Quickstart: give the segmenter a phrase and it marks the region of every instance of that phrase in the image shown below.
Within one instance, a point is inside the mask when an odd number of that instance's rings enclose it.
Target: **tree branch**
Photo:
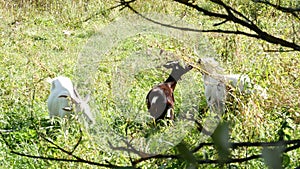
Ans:
[[[217,30],[209,31],[199,31],[202,32],[206,32],[231,33],[244,35],[246,36],[264,40],[265,41],[273,44],[277,44],[286,47],[294,49],[296,51],[300,51],[300,46],[297,44],[274,36],[264,31],[252,22],[248,18],[238,11],[226,4],[221,0],[210,0],[211,2],[216,4],[223,8],[227,11],[227,14],[224,14],[211,11],[205,9],[201,7],[194,3],[190,2],[186,0],[174,0],[174,1],[196,10],[204,15],[218,18],[223,19],[227,21],[232,21],[232,22],[242,26],[256,33],[257,34],[245,33],[247,32],[233,31],[221,31]],[[140,14],[140,13],[130,6],[130,3],[137,2],[134,0],[125,3],[121,0],[119,5],[118,6],[118,7],[127,8],[146,19],[154,23],[155,23],[159,24],[163,26],[167,26],[171,28],[176,28],[176,27],[157,22],[149,18],[147,18]],[[181,30],[192,31],[193,31],[193,29],[192,29],[185,28]],[[233,15],[236,14],[237,16]]]
[[[260,147],[271,147],[282,146],[292,144],[296,144],[293,146],[291,146],[284,149],[283,152],[288,152],[299,148],[300,146],[300,140],[291,140],[290,141],[286,141],[266,142],[256,142],[252,143],[248,142],[240,143],[231,143],[229,144],[233,145],[233,149],[239,147],[253,147],[251,146]],[[236,158],[230,158],[226,161],[225,162],[226,164],[235,163],[240,163],[248,161],[255,159],[257,159],[262,157],[262,154],[258,154],[256,155],[252,155],[248,157],[240,158],[234,159]],[[180,154],[174,155],[164,155],[160,154],[158,155],[145,158],[137,159],[139,160],[134,161],[135,164],[152,159],[158,159],[165,158],[178,159],[180,158]],[[217,164],[220,162],[217,160],[206,159],[204,160],[197,160],[197,163],[200,164]],[[214,146],[214,144],[212,143],[202,143],[196,147],[210,146]],[[197,148],[190,152],[194,153],[199,150],[195,150],[201,148]]]
[[[296,12],[300,12],[300,7],[297,8],[283,7],[279,5],[270,3],[269,1],[263,0],[253,0],[254,2],[264,4],[268,6],[270,6],[276,9],[285,13],[289,13],[291,14],[299,20],[300,20],[300,19]]]
[[[295,139],[297,140],[289,140],[281,141],[265,142],[247,142],[235,143],[231,143],[233,149],[240,147],[266,147],[279,146],[283,146],[293,144],[300,144],[300,139]]]
[[[260,39],[260,35],[259,37],[258,35],[245,32],[237,30],[236,31],[228,30],[217,29],[205,30],[194,29],[186,27],[180,27],[168,24],[163,23],[158,21],[156,21],[150,18],[145,16],[137,11],[129,5],[128,4],[127,8],[134,12],[134,13],[151,22],[156,24],[170,28],[177,29],[185,31],[198,32],[203,32],[222,33],[229,34],[244,35],[246,36],[255,38]],[[220,24],[219,22],[218,24]]]
[[[81,143],[83,134],[82,135],[82,131],[80,128],[80,136],[77,142],[73,148],[74,149],[70,152],[73,154],[79,145]]]
[[[73,151],[68,151],[46,138],[42,138],[62,152],[76,159],[53,158],[53,157],[37,156],[18,152],[14,151],[7,141],[2,132],[0,132],[1,136],[4,141],[5,145],[9,148],[11,153],[25,157],[46,160],[58,161],[67,162],[76,162],[105,167],[110,168],[121,168],[119,169],[126,168],[135,167],[139,163],[153,159],[165,159],[169,158],[174,159],[178,159],[182,158],[180,154],[156,154],[158,155],[144,153],[137,150],[132,147],[130,143],[125,141],[126,145],[130,148],[120,147],[112,147],[112,149],[132,152],[136,154],[141,156],[141,158],[132,161],[132,166],[119,166],[111,164],[104,164],[83,159],[73,154],[74,150],[78,147],[79,143],[80,143],[81,137],[79,139],[73,149]],[[285,153],[299,148],[300,146],[300,138],[295,140],[278,141],[270,142],[249,142],[233,143],[229,143],[232,149],[235,149],[239,147],[274,147],[283,146],[286,148],[282,151]],[[233,163],[239,163],[244,162],[255,159],[261,158],[263,154],[253,155],[248,157],[242,158],[230,158],[225,162],[226,164]],[[214,146],[214,143],[201,143],[193,149],[190,153],[195,153],[199,151],[202,147],[207,146]],[[217,164],[220,162],[217,160],[206,159],[202,160],[197,160],[197,164]],[[287,146],[293,144],[293,146]]]
[[[110,164],[104,164],[92,161],[86,160],[77,156],[73,154],[73,152],[79,144],[81,139],[81,136],[80,138],[76,144],[73,149],[74,150],[70,152],[62,148],[50,140],[44,137],[43,139],[44,139],[49,143],[54,146],[62,152],[76,159],[58,158],[44,156],[27,154],[15,151],[8,142],[2,132],[0,132],[1,137],[4,142],[5,145],[9,148],[10,152],[10,153],[25,157],[37,159],[48,160],[52,161],[67,162],[73,162],[82,163],[99,166],[110,168],[123,169],[127,169],[132,167],[130,166],[121,166]]]
[[[129,148],[123,147],[117,147],[113,146],[111,142],[108,142],[109,145],[112,150],[126,151],[126,152],[130,153],[130,152],[140,156],[142,158],[147,158],[152,156],[156,156],[154,154],[150,154],[140,151],[136,149],[127,141],[123,139],[122,141],[128,146],[126,147],[130,147]]]

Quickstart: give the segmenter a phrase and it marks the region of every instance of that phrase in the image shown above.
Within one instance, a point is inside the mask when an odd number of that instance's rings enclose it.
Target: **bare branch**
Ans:
[[[271,142],[247,142],[235,143],[231,143],[233,149],[237,148],[238,147],[265,147],[280,146],[294,144],[300,144],[300,139],[296,139],[296,140],[277,141]]]
[[[132,168],[129,166],[120,166],[109,164],[104,164],[95,162],[82,159],[72,159],[60,158],[48,157],[42,156],[38,156],[22,153],[11,150],[10,152],[17,155],[30,158],[46,160],[55,161],[66,162],[70,162],[83,163],[93,165],[104,167],[118,169],[125,169]]]
[[[240,163],[248,161],[255,159],[261,158],[262,157],[261,153],[260,155],[253,155],[248,157],[235,159],[229,159],[223,163],[226,163],[224,164],[236,163]],[[204,160],[199,160],[197,161],[199,165],[200,164],[218,164],[219,162],[218,160],[214,160],[206,159]]]
[[[295,145],[287,148],[282,152],[288,152],[299,148],[300,147],[300,143],[299,143]]]
[[[227,22],[228,21],[232,21],[232,22],[242,26],[256,33],[257,34],[253,34],[239,31],[227,31],[213,30],[207,31],[203,30],[201,31],[193,29],[187,28],[180,28],[153,20],[144,16],[130,6],[130,3],[136,2],[136,0],[132,0],[127,2],[124,2],[124,0],[121,0],[119,5],[116,6],[118,7],[127,8],[129,9],[138,15],[151,22],[164,26],[171,28],[179,29],[187,31],[210,32],[215,32],[229,34],[233,34],[231,33],[243,35],[254,38],[261,39],[270,43],[274,44],[278,44],[285,47],[291,48],[296,51],[300,51],[300,46],[294,42],[290,42],[286,40],[276,37],[266,32],[261,29],[240,12],[227,5],[221,0],[210,0],[211,2],[216,4],[224,8],[227,12],[227,14],[224,14],[211,11],[205,9],[192,2],[190,2],[186,0],[173,0],[188,7],[190,7],[202,13],[207,16],[223,19]],[[236,14],[237,16],[233,15]],[[238,18],[241,17],[242,19]],[[220,22],[219,24],[216,25],[220,25]]]
[[[228,17],[229,15],[233,17],[234,17],[233,14],[234,13],[238,15],[238,16],[242,18],[247,22],[253,25],[254,25],[254,23],[244,15],[238,11],[227,5],[220,0],[211,0],[211,1],[220,5],[224,7],[228,13]]]
[[[154,154],[150,154],[143,152],[140,151],[136,149],[127,141],[123,139],[122,141],[126,144],[128,148],[124,147],[117,147],[113,146],[111,142],[108,142],[108,145],[109,143],[111,149],[114,150],[125,151],[129,153],[130,153],[130,152],[140,156],[142,158],[147,158],[152,156],[156,156]]]
[[[228,21],[230,20],[226,20],[222,21],[223,22],[213,24],[213,26],[219,26],[227,22]]]
[[[267,33],[262,30],[254,24],[252,22],[239,12],[224,3],[223,1],[219,0],[211,0],[211,2],[215,3],[224,8],[228,13],[227,15],[210,11],[207,10],[193,3],[189,3],[188,1],[182,0],[173,0],[175,1],[197,10],[198,11],[208,16],[220,18],[231,21],[247,28],[255,32],[256,34],[255,36],[251,34],[249,34],[253,36],[249,36],[264,40],[270,43],[283,45],[282,46],[291,48],[295,50],[300,51],[300,46],[294,43],[285,40],[274,36]],[[135,10],[127,3],[126,2],[125,6],[135,13],[141,16],[142,16],[140,13]],[[235,13],[239,16],[243,18],[243,20],[238,18],[231,13]],[[152,22],[156,23],[158,22],[151,19],[143,17],[146,19]],[[167,26],[166,25],[159,23],[157,23],[163,26]],[[250,33],[248,33],[243,33],[243,35],[246,35]],[[192,30],[186,29],[183,30],[191,31]],[[224,31],[219,33],[228,33]]]
[[[278,10],[283,12],[292,14],[295,17],[299,20],[300,20],[300,18],[296,12],[300,12],[300,7],[296,8],[286,7],[281,6],[277,4],[273,4],[266,0],[253,0],[254,2],[259,3],[266,4],[264,5],[270,6]]]
[[[75,146],[74,146],[72,151],[70,152],[73,154],[79,145],[81,143],[83,134],[82,135],[82,131],[80,128],[80,136]]]
[[[137,0],[132,0],[128,1],[124,0],[120,0],[118,5],[114,6],[108,9],[110,10],[120,7],[122,8],[119,10],[122,10],[130,5],[130,3],[132,3],[136,1]]]
[[[248,161],[255,159],[261,158],[262,156],[262,154],[257,154],[259,155],[253,155],[248,157],[235,159],[229,159],[225,162],[226,164],[235,163],[240,163]],[[214,164],[218,163],[218,160],[199,160],[198,163],[201,164]],[[297,144],[288,148],[285,148],[283,152],[285,152],[285,153],[299,148],[300,146],[300,144]],[[282,146],[281,144],[280,146]]]
[[[134,165],[138,164],[138,163],[152,159],[165,159],[169,158],[174,159],[178,159],[181,157],[178,155],[173,155],[169,154],[171,155],[157,154],[159,155],[150,156],[145,158],[141,158],[134,161],[133,162]]]
[[[140,13],[130,6],[127,6],[129,9],[138,15],[147,20],[156,24],[170,28],[177,29],[185,31],[198,32],[203,32],[222,33],[229,34],[244,35],[246,36],[255,38],[260,39],[260,35],[259,37],[258,35],[245,32],[237,30],[236,31],[228,30],[217,29],[207,30],[194,29],[186,27],[180,27],[168,24],[163,23],[158,21],[156,21],[148,17],[147,17]],[[225,20],[226,22],[229,20]],[[220,24],[219,22],[218,24]]]
[[[269,53],[273,52],[277,52],[281,53],[288,52],[295,52],[295,50],[287,50],[273,49],[263,49],[264,52],[271,52]]]
[[[258,38],[274,44],[279,44],[285,47],[288,47],[298,51],[300,51],[300,46],[296,44],[285,40],[274,36],[262,30],[256,25],[251,22],[250,24],[248,18],[246,21],[238,18],[234,15],[233,15],[229,12],[228,15],[220,14],[218,15],[207,12],[202,12],[204,11],[199,6],[194,4],[190,4],[189,2],[181,0],[173,0],[175,1],[185,5],[193,8],[204,14],[204,15],[217,17],[232,21],[233,22],[245,27],[253,31],[257,34]],[[233,9],[220,0],[212,0],[210,1],[222,7],[228,11],[234,11],[232,12],[237,13],[237,11]],[[241,14],[241,15],[244,19],[245,16]]]
[[[207,9],[202,8],[199,6],[186,0],[173,0],[176,2],[180,3],[184,5],[192,8],[204,14],[205,15],[219,18],[226,19],[227,19],[227,15],[213,12],[211,11],[205,10]]]
[[[248,142],[240,143],[231,143],[232,146],[233,144],[233,148],[242,147],[249,147],[253,146],[260,147],[269,147],[282,146],[290,144],[294,144],[297,143],[296,145],[286,148],[282,151],[285,152],[285,153],[299,148],[300,146],[300,140],[292,140],[288,141],[268,142],[258,142],[252,143]],[[261,158],[262,156],[262,154],[258,154],[256,155],[252,155],[248,157],[243,158],[239,158],[235,159],[236,158],[230,158],[225,162],[226,164],[235,163],[240,163],[248,161],[255,159]],[[139,159],[134,162],[136,164],[141,162],[146,161],[150,159],[159,159],[164,158],[179,159],[180,157],[180,155],[166,155],[158,154],[160,155],[152,156],[147,158],[143,158]],[[204,160],[197,160],[197,163],[200,164],[217,164],[220,162],[217,160],[206,159]],[[202,148],[204,146],[212,146],[215,144],[211,143],[202,143],[197,147],[201,147],[196,149],[198,149]],[[190,152],[194,153],[199,150],[194,149],[196,150],[194,150]]]
[[[131,168],[131,166],[121,166],[110,164],[104,164],[92,161],[86,160],[75,155],[74,155],[72,151],[70,152],[60,147],[50,140],[44,137],[45,140],[56,148],[65,153],[76,159],[58,158],[50,157],[38,155],[39,156],[35,155],[27,154],[15,151],[10,144],[9,144],[4,135],[1,131],[0,133],[1,137],[7,147],[9,148],[11,154],[12,153],[21,156],[30,158],[46,160],[54,161],[67,162],[73,162],[82,163],[99,166],[110,168],[125,169]],[[78,143],[79,141],[80,143],[81,137],[73,149],[74,150],[75,150],[79,143]]]
[[[38,156],[22,153],[14,151],[5,138],[2,132],[0,132],[2,138],[10,150],[11,153],[25,157],[46,160],[58,161],[67,162],[75,162],[84,163],[92,165],[101,166],[111,168],[127,168],[135,166],[139,163],[152,159],[178,159],[183,158],[178,154],[156,154],[158,155],[144,153],[137,150],[128,142],[123,140],[124,142],[129,148],[121,147],[113,147],[111,143],[109,143],[112,149],[131,152],[141,156],[141,159],[131,160],[132,166],[120,166],[114,165],[108,162],[108,164],[104,164],[91,161],[83,159],[73,154],[74,151],[79,144],[82,137],[80,137],[76,145],[74,146],[73,151],[68,151],[62,148],[50,140],[44,137],[45,140],[56,148],[76,159],[70,159],[58,158],[42,156]],[[229,143],[232,149],[235,149],[239,147],[273,147],[282,146],[287,147],[283,151],[284,153],[300,148],[300,139],[295,140],[278,141],[270,142],[249,142],[233,143]],[[253,155],[248,157],[242,158],[230,158],[225,162],[226,164],[239,162],[238,163],[244,162],[255,159],[261,158],[263,154]],[[220,162],[217,160],[206,159],[202,160],[197,160],[197,164],[217,164]],[[214,146],[214,143],[201,143],[197,146],[190,153],[195,153],[199,151],[202,147],[207,146]],[[293,144],[293,146],[287,146]]]
[[[244,36],[255,38],[260,39],[260,37],[258,35],[245,32],[237,30],[235,31],[227,30],[217,29],[214,29],[210,30],[199,30],[199,32],[204,32],[208,33],[206,32],[217,33],[231,34],[240,35],[246,35]]]

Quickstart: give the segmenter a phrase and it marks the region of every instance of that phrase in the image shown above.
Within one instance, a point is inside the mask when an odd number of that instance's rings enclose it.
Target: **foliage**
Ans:
[[[85,163],[50,161],[24,157],[11,153],[5,143],[5,139],[15,151],[33,155],[47,156],[55,158],[73,159],[68,155],[62,152],[50,142],[71,152],[80,137],[80,128],[85,128],[75,120],[61,127],[53,124],[49,121],[46,103],[50,87],[44,80],[48,77],[63,75],[74,78],[76,73],[74,70],[79,54],[91,36],[113,21],[120,17],[132,14],[132,10],[125,9],[121,11],[108,9],[116,5],[115,1],[85,0],[33,1],[1,1],[0,17],[2,21],[0,25],[0,42],[1,46],[0,57],[0,125],[2,136],[0,140],[0,168],[7,166],[11,168],[96,168],[96,166]],[[227,111],[221,118],[229,123],[224,134],[228,142],[260,142],[299,139],[300,88],[299,73],[300,57],[299,52],[271,52],[286,50],[283,47],[243,36],[210,33],[200,34],[209,40],[216,52],[217,58],[228,73],[248,74],[254,83],[258,84],[267,89],[268,95],[267,99],[260,98],[259,93],[245,94],[235,91],[227,104]],[[142,136],[158,132],[145,123],[135,122],[134,117],[121,114],[124,110],[133,112],[146,111],[144,103],[144,97],[152,86],[162,81],[169,74],[163,69],[152,70],[141,72],[133,77],[134,86],[129,93],[130,103],[119,109],[116,98],[111,89],[114,82],[111,74],[122,59],[126,59],[131,53],[147,47],[162,48],[166,55],[175,53],[178,57],[193,53],[193,48],[175,39],[162,37],[161,35],[142,35],[128,38],[116,45],[106,57],[112,59],[98,65],[98,73],[94,75],[92,87],[95,98],[94,104],[99,112],[97,118],[100,124],[98,129],[107,133],[104,138],[93,137],[93,132],[82,130],[82,139],[74,154],[84,159],[108,165],[128,166],[132,163],[126,151],[111,151],[111,147],[102,140],[110,137],[109,132],[115,132],[125,137],[129,135]],[[186,151],[191,150],[201,143],[199,130],[194,126],[178,146],[163,153],[170,154],[176,154],[186,152],[185,158],[155,158],[136,164],[142,168],[187,168],[191,167],[212,168],[218,167],[218,164],[195,164],[196,159],[216,159],[220,156],[233,157],[242,157],[263,152],[264,159],[257,159],[241,163],[223,164],[228,167],[249,168],[266,168],[265,161],[267,165],[272,166],[270,154],[283,151],[283,149],[250,147],[240,147],[230,150],[226,147],[226,154],[220,154],[220,145],[215,148],[206,146],[192,155]],[[292,15],[283,13],[271,7],[251,1],[227,1],[230,5],[241,12],[252,20],[261,28],[271,34],[280,37],[299,43],[299,20]],[[204,29],[213,28],[212,24],[221,23],[219,19],[200,15],[192,9],[172,1],[157,0],[159,1],[138,1],[131,5],[142,13],[161,13],[176,16],[189,23]],[[193,70],[191,76],[196,77],[195,84],[199,86],[199,113],[196,117],[200,120],[208,114],[203,94],[202,79],[200,72]],[[275,157],[282,160],[283,168],[294,168],[300,165],[299,160],[300,148]],[[221,10],[217,6],[205,1],[197,1],[197,3],[215,11]],[[281,0],[282,6],[300,7],[296,1]],[[230,22],[228,25],[222,24],[220,28],[230,28],[245,29]],[[180,88],[185,88],[179,84],[176,95],[183,95]],[[169,127],[162,123],[160,129],[167,131]],[[207,143],[212,141],[216,138],[208,138]],[[179,96],[178,106],[182,101]]]

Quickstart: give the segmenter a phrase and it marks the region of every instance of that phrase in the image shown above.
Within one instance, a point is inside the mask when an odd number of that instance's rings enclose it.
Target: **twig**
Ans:
[[[285,13],[289,13],[291,14],[299,20],[300,20],[300,18],[297,14],[296,12],[300,12],[300,7],[296,8],[286,7],[281,6],[277,4],[273,4],[268,1],[264,0],[253,0],[254,2],[259,3],[266,4],[264,5],[270,6],[276,9]]]
[[[213,24],[213,26],[219,26],[227,22],[228,21],[230,20],[225,19],[227,20],[221,21],[223,22]]]
[[[215,144],[211,143],[200,143],[199,145],[194,148],[191,152],[194,153],[198,152],[202,147],[207,146],[212,146]]]
[[[287,50],[273,49],[275,50],[269,49],[265,49],[262,51],[267,52],[277,52],[281,53],[288,52],[295,52],[295,50]]]
[[[82,141],[83,133],[82,135],[82,131],[80,128],[80,136],[75,146],[74,146],[72,151],[70,152],[73,154],[81,142]]]
[[[110,10],[120,7],[122,8],[119,10],[123,10],[124,8],[129,6],[131,2],[132,3],[136,1],[137,0],[132,0],[128,1],[124,0],[120,0],[118,5],[114,6],[108,9]]]
[[[300,51],[300,46],[294,43],[290,42],[287,41],[269,34],[268,33],[263,31],[256,25],[255,24],[244,21],[238,18],[233,15],[225,15],[227,16],[223,19],[227,19],[233,21],[233,22],[245,27],[246,27],[255,32],[256,32],[259,37],[264,40],[271,43],[275,44],[279,44],[286,47],[292,48],[296,50]],[[232,8],[225,4],[223,1],[219,0],[210,0],[213,2],[217,4],[226,9],[232,9]]]
[[[140,151],[136,149],[128,142],[126,140],[122,139],[122,141],[130,148],[122,147],[117,147],[113,146],[111,142],[108,142],[109,145],[112,150],[116,150],[125,151],[129,153],[130,153],[130,152],[140,156],[142,158],[147,158],[152,156],[156,156],[154,154],[150,154]]]
[[[299,143],[295,145],[287,148],[282,152],[286,152],[285,153],[299,148],[300,147],[300,143]]]
[[[287,148],[282,152],[288,152],[299,148],[300,146],[300,140],[290,140],[292,141],[288,141],[270,142],[271,143],[265,142],[245,143],[230,143],[236,147],[240,147],[244,146],[245,147],[256,146],[260,147],[260,146],[264,147],[271,146],[282,146],[284,145],[280,143],[290,144],[299,143],[295,145]],[[230,158],[226,161],[225,162],[226,164],[235,163],[240,163],[248,161],[255,159],[261,158],[262,156],[262,154],[256,154],[258,155],[254,155],[247,157],[243,158],[239,158],[235,159],[234,158]],[[163,155],[159,154],[161,155],[151,156],[153,157],[143,158],[139,159],[134,162],[135,164],[152,159],[159,159],[164,158],[179,159],[180,157],[180,155]],[[200,164],[217,164],[220,162],[217,160],[206,159],[204,160],[197,160],[197,163]],[[213,146],[215,144],[211,143],[202,143],[197,147],[209,146]],[[193,153],[197,151],[192,151]]]
[[[224,164],[236,163],[240,163],[248,161],[255,159],[261,158],[263,156],[260,154],[258,155],[253,155],[248,157],[236,159],[229,159],[223,163],[226,163]],[[199,160],[197,161],[199,165],[200,164],[217,164],[220,162],[217,160],[211,160],[207,159],[205,160]]]
[[[81,137],[73,149],[73,151],[68,151],[62,148],[50,140],[44,137],[45,140],[56,148],[65,153],[76,159],[69,159],[49,157],[26,154],[14,151],[5,138],[2,132],[0,132],[1,136],[4,141],[5,145],[10,149],[10,152],[14,154],[31,158],[39,159],[56,161],[71,162],[77,162],[106,167],[111,168],[128,168],[133,166],[121,166],[114,165],[110,163],[106,164],[103,164],[83,159],[73,154],[74,151],[79,144]],[[229,143],[233,149],[240,147],[267,147],[286,146],[292,144],[296,144],[292,146],[286,147],[283,151],[284,153],[300,148],[300,138],[295,140],[278,141],[270,142],[255,142]],[[168,158],[173,159],[177,159],[181,158],[180,154],[157,154],[157,155],[142,153],[137,150],[133,148],[133,146],[129,143],[123,140],[129,148],[119,147],[114,147],[109,143],[112,148],[118,150],[134,152],[136,154],[141,155],[141,158],[130,162],[134,166],[141,162],[146,161],[152,159],[166,159]],[[236,159],[232,158],[225,161],[226,164],[233,163],[239,163],[255,159],[261,158],[263,154],[253,155],[248,157]],[[204,160],[198,160],[197,163],[200,164],[217,164],[220,162],[217,160],[206,159]],[[200,143],[195,149],[190,152],[195,153],[204,146],[214,146],[214,143]]]
[[[233,149],[237,148],[238,147],[265,147],[276,146],[280,146],[294,144],[300,144],[300,139],[295,139],[297,140],[288,140],[282,141],[266,142],[247,142],[235,143],[231,143]]]
[[[150,156],[145,158],[141,158],[134,161],[133,162],[134,166],[135,165],[144,161],[146,161],[152,159],[165,159],[169,158],[174,159],[178,159],[181,157],[178,155],[173,155],[169,154],[171,155],[157,154],[159,155]]]
[[[300,51],[300,46],[297,44],[274,36],[264,31],[252,22],[245,16],[241,13],[227,5],[222,1],[220,0],[210,0],[211,2],[216,4],[224,8],[227,12],[227,14],[224,14],[210,11],[203,8],[199,6],[195,3],[190,3],[189,1],[185,0],[174,0],[174,1],[184,5],[190,7],[207,16],[214,17],[226,20],[231,21],[234,23],[238,24],[255,32],[257,34],[252,34],[244,32],[236,31],[221,31],[217,30],[203,31],[201,32],[210,32],[229,33],[242,34],[250,37],[254,37],[258,39],[261,39],[267,42],[274,44],[278,44],[285,47],[291,48],[297,51]],[[163,26],[167,26],[171,28],[176,28],[176,27],[164,24],[153,20],[144,16],[130,6],[131,3],[136,1],[135,0],[131,1],[122,5],[122,0],[121,0],[120,5],[117,7],[126,7],[135,13],[147,20],[161,25]],[[189,29],[185,28],[181,30],[191,31],[193,29]],[[240,17],[238,17],[233,14],[236,14]],[[242,19],[238,18],[241,17]]]
[[[42,156],[38,156],[27,154],[22,153],[11,150],[10,152],[17,155],[30,158],[46,160],[54,161],[69,162],[83,163],[93,165],[104,167],[118,169],[127,169],[132,167],[130,166],[120,166],[109,164],[104,164],[96,162],[86,160],[82,159],[70,159],[60,158],[48,157]]]
[[[236,31],[230,30],[215,29],[207,30],[203,29],[203,30],[198,29],[194,29],[186,27],[182,27],[176,26],[169,24],[164,23],[157,21],[154,20],[140,13],[133,8],[129,5],[126,7],[128,8],[136,14],[145,19],[153,23],[170,28],[177,29],[184,31],[197,32],[202,32],[209,33],[207,32],[216,33],[234,34],[239,35],[244,35],[246,36],[255,38],[260,39],[260,36],[256,35],[258,34],[253,34],[237,30]],[[228,21],[226,20],[225,20],[226,22]]]
[[[66,150],[55,144],[55,143],[48,139],[44,137],[45,140],[56,148],[65,153],[76,159],[59,158],[49,157],[38,155],[39,156],[35,155],[27,154],[15,151],[13,149],[6,139],[2,132],[0,132],[2,139],[7,147],[9,148],[11,154],[12,153],[21,156],[30,158],[46,160],[54,161],[69,162],[73,162],[82,163],[99,166],[110,168],[123,169],[127,169],[132,167],[130,166],[121,166],[110,164],[104,164],[92,161],[86,160],[75,155],[73,153]],[[73,150],[75,149],[74,147]]]

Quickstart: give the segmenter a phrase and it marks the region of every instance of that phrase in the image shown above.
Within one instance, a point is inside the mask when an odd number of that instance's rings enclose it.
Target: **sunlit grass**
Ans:
[[[10,142],[16,146],[16,150],[30,154],[48,155],[59,158],[69,158],[57,150],[48,148],[48,144],[42,138],[37,138],[34,127],[38,127],[42,133],[46,131],[40,122],[48,118],[46,102],[49,93],[50,85],[45,82],[45,78],[63,75],[73,78],[77,75],[74,68],[77,63],[79,54],[90,37],[117,18],[132,12],[125,9],[120,12],[116,10],[109,11],[108,8],[115,5],[115,1],[33,1],[29,2],[15,1],[2,1],[0,13],[0,42],[1,46],[0,57],[0,124],[1,128],[18,130],[10,134]],[[274,52],[264,52],[265,49],[278,49],[278,46],[268,44],[259,40],[238,36],[215,34],[203,34],[211,43],[216,52],[217,58],[228,73],[237,73],[248,74],[254,83],[258,84],[267,89],[268,95],[267,99],[260,98],[259,93],[247,96],[234,94],[240,98],[228,104],[228,112],[223,115],[223,119],[230,122],[231,141],[270,141],[278,140],[282,124],[286,120],[291,128],[283,128],[287,138],[294,139],[299,138],[299,114],[300,108],[299,53],[295,52],[282,53]],[[121,108],[111,90],[115,88],[112,75],[116,66],[122,66],[120,61],[128,58],[132,53],[148,49],[151,53],[163,48],[166,59],[172,54],[179,58],[184,55],[194,54],[192,46],[186,46],[183,42],[163,37],[159,35],[143,35],[129,38],[119,43],[106,57],[110,59],[99,64],[91,86],[94,90],[94,108],[98,110],[98,119],[102,126],[104,131],[113,129],[122,136],[126,136],[126,124],[131,134],[142,135],[133,120],[138,110],[142,110],[147,115],[144,100],[147,93],[153,86],[163,81],[168,75],[168,70],[160,68],[153,70],[144,70],[135,74],[132,81],[134,86],[129,92],[129,104]],[[200,15],[192,10],[168,1],[157,1],[152,3],[140,1],[134,5],[139,11],[147,13],[163,13],[179,17],[191,24],[204,28],[211,28],[211,24],[220,22]],[[251,18],[266,19],[257,22],[261,27],[282,38],[290,37],[293,32],[288,28],[294,25],[294,18],[270,9],[261,8],[256,14],[257,6],[246,7],[242,5],[238,7]],[[0,145],[0,165],[15,168],[94,168],[90,165],[71,163],[63,163],[31,159],[11,154],[1,140]],[[75,154],[90,160],[104,163],[106,160],[121,165],[130,164],[126,153],[108,152],[97,141],[90,141],[93,135],[84,131],[83,142]],[[61,146],[67,149],[71,149],[78,139],[78,131],[80,124],[74,123],[66,137],[64,130],[59,130],[54,140]],[[184,167],[180,161],[159,160],[157,165],[151,161],[142,164],[144,168],[154,168],[166,164],[171,167]],[[199,98],[204,100],[201,75],[196,70],[192,70],[191,74],[196,77],[195,84],[199,85]],[[288,153],[291,160],[287,167],[294,167],[299,165],[299,150]],[[196,129],[192,129],[191,133],[184,140],[192,146],[198,142],[198,135]],[[254,160],[246,164],[236,165],[242,167],[260,168],[265,167],[262,160]],[[216,151],[208,148],[196,154],[199,157],[216,158]],[[261,152],[256,149],[243,149],[232,152],[238,157],[244,157],[246,153]],[[184,86],[179,86],[174,95],[181,96]],[[131,115],[123,117],[122,110],[132,110]],[[199,100],[200,109],[205,109],[206,104],[203,100]],[[235,1],[234,6],[244,2]],[[178,97],[178,106],[182,100]],[[211,168],[215,167],[207,165],[203,167]],[[225,24],[221,28],[229,28]]]

